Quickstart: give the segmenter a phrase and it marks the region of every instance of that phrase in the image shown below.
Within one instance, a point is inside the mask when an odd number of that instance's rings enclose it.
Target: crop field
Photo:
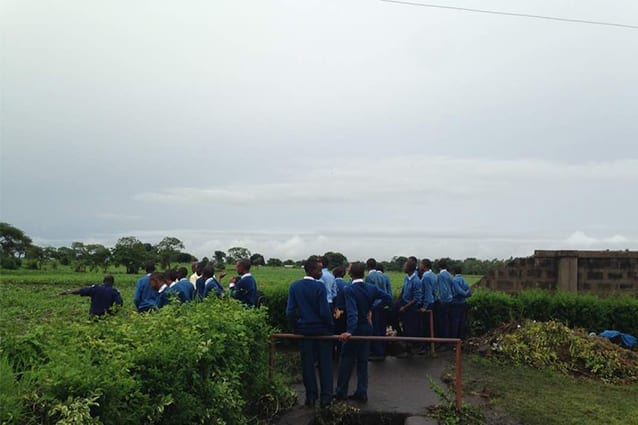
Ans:
[[[101,283],[105,273],[97,272],[77,273],[61,267],[57,270],[29,270],[3,271],[0,278],[0,335],[26,328],[31,323],[38,323],[60,319],[70,321],[88,318],[89,299],[77,296],[61,296],[60,293],[69,289],[74,289]],[[258,283],[259,289],[268,294],[286,292],[290,284],[304,276],[303,270],[299,268],[269,267],[256,267],[251,270]],[[134,275],[126,274],[123,268],[112,268],[107,271],[115,277],[115,287],[120,291],[124,301],[123,312],[134,311],[133,299],[136,283],[142,274]],[[392,284],[394,295],[397,296],[403,284],[404,274],[397,272],[387,272]],[[466,280],[471,284],[477,282],[481,276],[466,276]],[[234,275],[229,267],[223,283],[227,283],[230,277]]]

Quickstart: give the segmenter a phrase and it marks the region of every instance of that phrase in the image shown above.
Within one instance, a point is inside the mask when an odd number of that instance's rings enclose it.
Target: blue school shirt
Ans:
[[[368,274],[365,279],[365,284],[371,284],[375,286],[381,290],[386,291],[386,282],[383,275],[379,272],[375,270],[370,270]],[[376,299],[373,303],[373,308],[377,307],[381,303],[381,299]]]
[[[437,277],[430,269],[423,274],[421,281],[422,282],[423,298],[423,307],[427,308],[429,306],[434,303],[434,289],[437,282]]]
[[[472,292],[470,287],[461,274],[456,274],[453,279],[452,288],[452,303],[459,304],[466,303],[466,299],[472,296]]]
[[[118,290],[117,290],[111,286],[104,285],[96,286],[95,285],[88,288],[79,289],[79,295],[84,296],[91,296],[91,301],[90,314],[93,316],[101,316],[107,313],[114,304],[123,305],[123,301]]]
[[[364,325],[369,325],[368,318],[368,313],[371,311],[373,303],[377,300],[389,306],[392,302],[392,297],[384,291],[372,284],[366,283],[361,279],[355,279],[352,283],[344,289],[344,293],[346,302],[347,320],[347,333],[354,334],[359,326]]]
[[[257,286],[256,282],[254,278],[250,273],[246,273],[236,282],[234,287],[231,290],[231,296],[236,299],[248,306],[253,307],[256,305],[257,297]]]
[[[171,289],[176,293],[179,300],[183,303],[192,301],[195,293],[195,289],[188,279],[184,278],[177,282]]]
[[[218,298],[222,296],[224,292],[224,289],[214,276],[213,277],[208,279],[205,284],[204,297],[207,297],[212,291]]]
[[[332,315],[327,301],[326,290],[324,283],[306,275],[302,280],[294,282],[290,287],[286,311],[286,316],[295,333],[306,335],[328,335],[333,333],[333,322]]]
[[[422,301],[422,293],[421,282],[417,275],[416,270],[412,275],[406,276],[404,280],[403,293],[402,298],[403,304],[407,304],[414,300],[418,306]]]
[[[138,280],[136,291],[134,298],[134,304],[136,305],[138,312],[144,312],[157,306],[159,297],[159,293],[151,288],[150,283],[150,274],[147,275]]]
[[[385,287],[384,291],[392,296],[393,293],[392,292],[391,282],[389,276],[388,276],[382,272],[378,272],[382,277],[384,281],[385,285]]]
[[[333,307],[345,311],[345,296],[343,292],[344,289],[347,284],[343,278],[339,277],[340,278],[335,278],[335,282],[337,290],[337,294],[333,300]]]
[[[448,271],[444,269],[439,274],[437,278],[437,284],[435,287],[435,299],[445,304],[452,302],[452,285],[453,279],[451,275]]]
[[[320,281],[324,283],[327,292],[326,297],[329,304],[332,304],[335,297],[337,293],[337,290],[334,275],[330,272],[329,272],[327,268],[322,268],[322,276]]]

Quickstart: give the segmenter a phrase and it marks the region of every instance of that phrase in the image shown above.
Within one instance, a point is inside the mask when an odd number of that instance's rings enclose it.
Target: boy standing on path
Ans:
[[[286,314],[289,322],[295,333],[307,336],[316,336],[333,335],[333,325],[332,314],[329,307],[324,283],[318,280],[322,275],[322,263],[314,257],[310,257],[304,264],[306,275],[303,279],[295,282],[290,286]],[[302,366],[302,372],[306,395],[305,405],[312,408],[315,404],[318,397],[320,399],[320,407],[326,407],[331,404],[333,395],[333,381],[332,354],[333,340],[322,340],[304,339],[299,341]],[[318,393],[315,371],[315,361],[319,364],[320,393]]]
[[[347,343],[343,345],[339,366],[337,387],[335,396],[339,400],[346,400],[350,376],[356,361],[357,371],[357,390],[347,398],[364,403],[367,403],[368,375],[368,357],[370,349],[370,342],[347,342],[351,336],[371,336],[373,332],[372,326],[369,321],[368,316],[375,300],[380,299],[382,303],[388,305],[392,303],[392,296],[373,285],[364,283],[363,279],[365,267],[362,262],[355,262],[350,267],[350,275],[353,279],[352,284],[344,288],[347,317],[347,331],[340,335],[340,340]]]

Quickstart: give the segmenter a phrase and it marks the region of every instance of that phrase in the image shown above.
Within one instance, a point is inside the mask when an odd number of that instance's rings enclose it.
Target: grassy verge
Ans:
[[[638,384],[630,385],[611,385],[587,379],[572,378],[549,370],[541,370],[522,366],[504,365],[496,361],[474,356],[467,356],[463,371],[466,394],[477,393],[487,395],[490,401],[486,409],[498,417],[506,417],[512,419],[501,423],[515,423],[529,425],[556,425],[568,424],[591,425],[605,424],[614,425],[638,425]]]

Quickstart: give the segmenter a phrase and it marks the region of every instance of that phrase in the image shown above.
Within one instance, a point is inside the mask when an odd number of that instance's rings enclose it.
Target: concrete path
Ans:
[[[352,402],[347,403],[359,408],[364,412],[377,412],[396,413],[408,416],[423,416],[427,414],[427,406],[439,405],[440,401],[430,386],[428,376],[431,376],[436,384],[443,388],[447,387],[441,381],[441,377],[447,367],[454,364],[454,354],[450,352],[442,352],[435,359],[428,355],[405,358],[387,357],[385,361],[379,362],[369,362],[369,380],[368,403],[364,404]],[[298,394],[298,405],[276,422],[277,425],[307,425],[313,416],[313,410],[302,405],[305,397],[303,384],[299,383],[295,388]],[[356,386],[356,371],[354,371],[350,381],[349,393],[353,393]],[[434,421],[422,423],[437,423]],[[335,373],[337,367],[335,363]]]

